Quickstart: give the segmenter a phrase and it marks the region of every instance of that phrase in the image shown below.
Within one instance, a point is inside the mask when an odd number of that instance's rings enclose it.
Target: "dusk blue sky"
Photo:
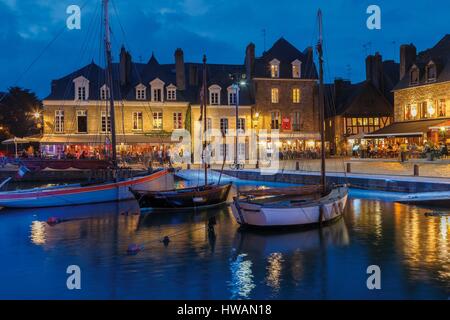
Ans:
[[[364,55],[379,51],[385,59],[399,60],[399,45],[403,43],[414,43],[420,51],[432,46],[450,31],[448,19],[450,4],[449,0],[433,0],[432,5],[427,1],[420,0],[400,1],[331,0],[326,1],[282,0],[114,0],[112,4],[116,7],[126,35],[124,40],[114,9],[111,7],[114,54],[114,59],[118,61],[118,49],[123,42],[131,52],[134,60],[147,62],[153,51],[161,63],[173,62],[173,51],[179,47],[183,48],[186,61],[200,62],[202,55],[206,52],[210,63],[242,63],[246,46],[250,41],[256,44],[257,56],[262,53],[264,44],[262,30],[266,29],[267,49],[282,36],[302,50],[315,44],[317,35],[316,17],[317,9],[323,10],[326,51],[326,80],[330,81],[336,77],[350,78],[354,83],[365,78]],[[92,60],[99,61],[98,36],[100,21],[93,19],[101,0],[89,0],[82,11],[82,30],[68,30],[65,26],[67,17],[66,8],[72,4],[83,5],[87,0],[61,0],[55,1],[33,0],[0,0],[0,66],[0,92],[15,84],[29,88],[43,98],[49,93],[51,79],[55,79],[83,66]],[[368,30],[366,26],[366,8],[372,4],[380,5],[382,13],[382,30]],[[36,59],[47,45],[63,28],[63,31],[27,72],[27,67]],[[93,20],[95,28],[89,26]]]

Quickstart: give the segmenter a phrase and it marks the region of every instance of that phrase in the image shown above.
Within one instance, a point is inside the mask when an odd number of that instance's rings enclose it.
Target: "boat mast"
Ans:
[[[319,62],[319,120],[321,143],[321,183],[324,193],[326,190],[326,173],[325,141],[324,122],[325,118],[324,97],[323,70],[323,38],[322,13],[320,8],[318,12],[319,34],[319,38],[318,42],[317,47]]]
[[[204,170],[204,174],[205,186],[209,185],[208,184],[208,165],[206,161],[206,153],[207,141],[206,137],[207,129],[207,112],[206,114],[207,108],[207,90],[206,86],[207,88],[206,74],[207,76],[206,67],[206,55],[204,55],[203,58],[203,77],[202,94],[201,92],[202,100],[202,104],[201,109],[202,107],[203,133],[203,154]]]
[[[116,134],[115,121],[114,94],[113,96],[113,77],[112,66],[111,47],[110,34],[109,17],[109,13],[108,8],[109,0],[103,0],[104,21],[105,31],[105,49],[107,66],[106,70],[106,74],[107,84],[109,92],[110,112],[110,121],[111,137],[112,157],[113,167],[117,168]]]

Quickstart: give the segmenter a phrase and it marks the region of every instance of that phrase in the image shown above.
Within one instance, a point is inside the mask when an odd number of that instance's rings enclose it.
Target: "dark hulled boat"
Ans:
[[[194,209],[204,207],[216,206],[225,203],[227,200],[232,184],[198,186],[190,188],[176,189],[165,191],[142,191],[130,189],[138,202],[141,209],[147,210],[156,209]]]

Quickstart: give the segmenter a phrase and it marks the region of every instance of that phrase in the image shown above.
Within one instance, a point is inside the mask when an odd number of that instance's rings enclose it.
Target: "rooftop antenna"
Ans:
[[[266,38],[267,32],[266,34],[266,29],[264,29],[266,28],[262,29],[263,41],[263,47],[265,53],[266,51]]]
[[[347,79],[350,80],[351,78],[351,76],[352,68],[350,64],[347,64],[346,67],[347,75]]]

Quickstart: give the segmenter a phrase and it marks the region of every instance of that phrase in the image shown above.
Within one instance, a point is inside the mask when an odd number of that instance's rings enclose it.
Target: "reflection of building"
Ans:
[[[331,153],[339,154],[348,153],[350,147],[366,134],[371,133],[390,124],[393,117],[393,96],[391,91],[398,80],[398,65],[393,61],[382,61],[381,54],[377,53],[375,55],[371,55],[366,58],[366,80],[360,83],[352,84],[348,81],[338,79],[332,84],[326,86],[326,110],[327,114],[326,125],[326,139],[330,144],[330,149]]]
[[[258,130],[263,129],[269,131],[279,131],[282,149],[304,150],[307,146],[314,147],[314,143],[320,138],[318,131],[317,80],[318,76],[313,59],[313,48],[308,48],[302,52],[281,37],[268,51],[263,53],[261,57],[255,58],[255,46],[251,44],[247,47],[246,58],[247,75],[251,80],[254,91],[255,103],[254,111],[255,119],[254,125]],[[265,138],[261,135],[261,139]]]
[[[388,138],[396,142],[404,141],[420,143],[428,140],[436,143],[449,137],[448,132],[450,126],[450,35],[446,35],[433,47],[417,54],[415,45],[402,45],[400,49],[400,80],[394,89],[395,103],[395,112],[394,117],[395,123],[390,126],[380,130],[369,136],[373,138]]]

